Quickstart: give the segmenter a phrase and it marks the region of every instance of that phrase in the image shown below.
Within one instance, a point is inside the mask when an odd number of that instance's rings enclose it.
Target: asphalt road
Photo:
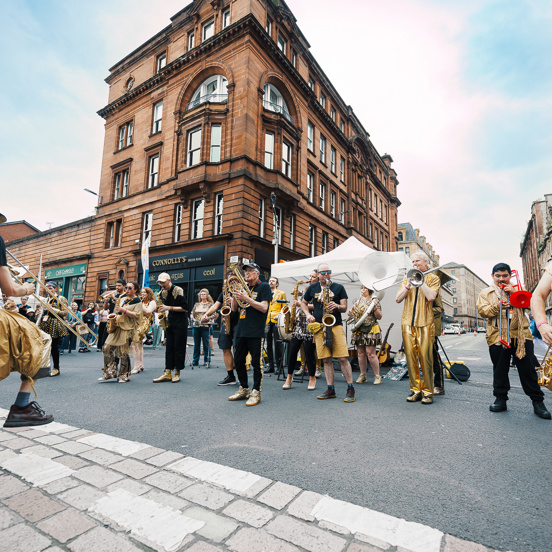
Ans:
[[[447,379],[445,396],[436,397],[434,405],[411,404],[404,401],[409,392],[407,379],[397,382],[385,380],[382,386],[357,385],[357,401],[352,404],[343,403],[346,385],[341,375],[336,378],[337,400],[319,401],[314,397],[326,387],[320,379],[315,392],[307,391],[307,379],[286,392],[273,375],[264,379],[261,405],[248,409],[243,402],[230,403],[226,399],[236,388],[215,385],[224,375],[221,352],[217,351],[211,368],[185,369],[181,383],[152,384],[152,378],[162,374],[164,351],[145,350],[146,370],[126,384],[96,381],[101,374],[102,356],[96,352],[61,356],[62,376],[38,382],[39,403],[60,422],[141,442],[252,472],[432,527],[497,549],[519,552],[547,552],[551,549],[549,515],[552,510],[552,483],[549,475],[552,423],[534,416],[531,403],[521,389],[516,371],[512,370],[512,388],[507,413],[492,414],[488,408],[492,401],[491,368],[484,335],[443,336],[441,340],[451,360],[464,360],[471,370],[471,380],[461,385]],[[0,384],[0,407],[9,408],[19,385],[15,374]],[[552,407],[551,392],[545,390],[548,407]]]

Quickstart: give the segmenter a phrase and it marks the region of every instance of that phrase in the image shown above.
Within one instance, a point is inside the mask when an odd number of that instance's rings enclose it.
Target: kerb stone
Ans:
[[[224,509],[222,513],[228,516],[248,524],[254,527],[259,528],[263,526],[274,517],[269,509],[247,501],[241,500],[237,500]]]

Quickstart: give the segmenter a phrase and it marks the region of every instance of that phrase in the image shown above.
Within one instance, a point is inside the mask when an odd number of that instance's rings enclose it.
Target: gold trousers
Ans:
[[[424,327],[416,327],[403,325],[402,329],[404,348],[408,369],[411,393],[422,393],[423,397],[433,396],[433,352],[434,326],[432,324]]]

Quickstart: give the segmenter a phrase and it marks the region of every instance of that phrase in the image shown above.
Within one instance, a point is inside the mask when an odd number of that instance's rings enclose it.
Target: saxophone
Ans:
[[[165,332],[169,326],[167,315],[163,312],[158,312],[158,320],[161,327]],[[158,306],[157,309],[161,306],[163,305],[162,301],[160,297],[160,292],[158,292],[155,296],[156,302]]]
[[[117,319],[118,321],[118,314],[112,313],[108,315],[106,327],[107,333],[111,334],[115,332],[117,328],[118,324]],[[115,300],[115,307],[121,306],[122,302],[126,296],[125,294],[121,294],[119,298]]]
[[[538,382],[540,386],[545,387],[552,390],[552,357],[550,356],[550,352],[552,348],[551,345],[548,349],[546,354],[537,372],[538,376]]]
[[[331,349],[332,343],[332,327],[336,324],[336,319],[329,310],[328,305],[332,298],[333,294],[330,290],[331,283],[328,281],[326,285],[322,291],[323,297],[323,314],[322,318],[323,332],[324,342],[325,346]]]
[[[227,282],[227,286],[228,292],[232,295],[237,292],[242,292],[253,298],[252,292],[248,286],[238,266],[238,263],[234,263],[228,268],[228,272],[233,273],[228,276]],[[237,301],[239,308],[247,308],[251,305],[248,303],[238,300]]]
[[[300,279],[294,287],[292,293],[293,297],[293,301],[292,306],[286,305],[281,310],[285,317],[285,326],[286,332],[291,333],[294,327],[297,314],[297,308],[294,304],[303,293],[298,291],[299,285],[306,283]]]
[[[226,278],[223,283],[223,292],[222,290],[223,298],[223,305],[221,309],[221,316],[223,329],[225,334],[228,335],[231,333],[231,323],[230,319],[231,309],[226,303],[228,295],[228,284]]]

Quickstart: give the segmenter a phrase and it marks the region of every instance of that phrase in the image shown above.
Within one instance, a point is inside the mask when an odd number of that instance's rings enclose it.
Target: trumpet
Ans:
[[[114,296],[117,292],[117,290],[111,290],[113,291],[108,291],[104,293],[105,294],[99,296],[98,302],[103,302],[114,297]]]
[[[428,270],[424,272],[414,268],[409,270],[406,275],[406,278],[409,284],[414,287],[420,287],[423,285],[426,275],[432,273],[441,269],[441,266]]]
[[[86,345],[92,345],[96,343],[98,339],[98,335],[88,328],[84,323],[77,321],[77,327],[83,326],[83,330],[85,327],[87,331],[83,331],[83,335],[89,333],[93,336],[94,340],[90,343],[85,340],[82,335],[81,335],[70,326],[64,318],[56,313],[47,302],[44,302],[39,296],[34,293],[30,294],[37,300],[40,305],[58,320],[79,339]],[[28,273],[29,273],[34,282],[40,286],[42,286],[51,298],[58,300],[57,296],[54,294],[31,272],[6,248],[6,252]],[[23,283],[18,276],[16,271],[10,266],[10,271],[14,279],[22,286]]]

